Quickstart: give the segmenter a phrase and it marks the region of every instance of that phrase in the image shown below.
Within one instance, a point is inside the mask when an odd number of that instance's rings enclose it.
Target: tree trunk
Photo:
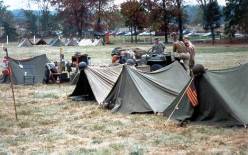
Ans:
[[[168,34],[168,25],[167,27],[168,22],[167,22],[166,7],[165,0],[163,0],[163,18],[164,22],[163,20],[164,24],[164,35],[165,43],[168,43],[168,36],[167,38]]]
[[[136,34],[137,30],[137,28],[138,27],[134,26],[134,30],[135,40],[136,45],[137,43],[137,32]]]
[[[212,41],[212,45],[216,44],[215,43],[215,38],[214,29],[215,28],[211,27],[211,31]]]
[[[169,29],[165,28],[165,36],[164,34],[165,43],[168,43],[168,30]]]
[[[131,23],[131,43],[133,43],[133,25]]]
[[[177,0],[177,8],[179,12],[178,18],[178,22],[179,34],[179,40],[182,41],[183,39],[183,22],[182,15],[181,4],[180,0]]]
[[[152,33],[151,35],[152,32],[150,28],[150,42],[152,45]]]

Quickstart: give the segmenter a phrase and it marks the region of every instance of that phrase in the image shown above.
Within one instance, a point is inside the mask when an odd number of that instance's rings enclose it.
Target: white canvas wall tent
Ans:
[[[80,46],[95,46],[102,45],[101,39],[83,39],[77,44]]]

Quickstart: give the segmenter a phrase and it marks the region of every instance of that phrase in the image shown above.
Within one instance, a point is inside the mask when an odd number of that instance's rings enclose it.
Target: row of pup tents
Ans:
[[[207,71],[201,75],[195,77],[194,81],[198,104],[197,106],[193,106],[192,101],[185,92],[191,82],[191,78],[187,74],[178,62],[175,62],[170,65],[154,72],[141,72],[129,66],[124,65],[109,67],[93,67],[89,66],[81,72],[74,91],[70,96],[82,96],[87,100],[95,100],[101,105],[116,112],[128,113],[161,112],[166,116],[180,121],[187,120],[204,123],[216,123],[229,126],[238,125],[246,125],[248,122],[248,115],[247,111],[248,107],[248,84],[246,78],[248,74],[248,64],[241,65],[233,68],[223,70]],[[41,83],[43,79],[45,70],[45,64],[49,61],[45,54],[28,59],[22,59],[20,60],[9,58],[9,64],[11,68],[14,84],[24,84],[24,74],[31,72],[34,77],[34,83]],[[10,79],[4,79],[0,75],[0,83],[6,82]]]
[[[17,84],[17,85],[21,84],[25,84],[25,76],[33,79],[30,80],[33,80],[32,83],[42,83],[44,78],[45,68],[45,64],[49,62],[50,62],[45,54],[44,54],[42,55],[41,55],[26,59],[15,59],[10,57],[8,58],[9,64],[9,66],[11,69],[12,78],[13,84]],[[10,80],[9,76],[0,75],[0,83],[9,83],[10,81]]]
[[[62,41],[62,40],[58,38],[50,40],[48,43],[43,39],[39,39],[37,42],[33,43],[29,40],[30,39],[25,38],[23,39],[22,39],[18,45],[18,47],[30,47],[34,45],[42,45],[59,46],[95,46],[102,45],[102,43],[101,39],[83,39],[80,41],[79,41],[75,39],[67,39],[64,41]]]
[[[18,47],[29,47],[35,45],[47,45],[47,42],[46,41],[42,39],[38,39],[37,42],[33,43],[29,40],[30,39],[25,38],[23,39],[22,39],[18,45]]]
[[[161,112],[166,116],[175,120],[182,121],[188,120],[191,121],[206,124],[215,124],[227,126],[242,125],[246,126],[248,123],[248,115],[247,111],[248,107],[248,83],[246,79],[248,72],[248,63],[234,68],[222,70],[208,71],[195,77],[193,81],[187,74],[178,62],[171,63],[172,64],[154,72],[142,72],[126,65],[114,67],[107,67],[103,68],[97,67],[88,67],[80,72],[80,77],[74,90],[70,96],[73,97],[80,96],[87,100],[95,100],[101,105],[115,112],[130,113]],[[197,95],[197,105],[192,104],[192,98],[188,93],[189,88],[192,89],[191,85],[194,84]]]

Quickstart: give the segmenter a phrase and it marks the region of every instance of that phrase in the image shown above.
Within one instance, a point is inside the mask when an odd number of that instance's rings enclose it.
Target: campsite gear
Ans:
[[[60,83],[65,82],[69,82],[70,79],[69,78],[67,73],[63,73],[59,72],[58,71],[56,64],[52,62],[53,63],[47,63],[45,67],[45,78],[43,80],[44,83],[48,84],[49,82],[56,83],[54,82]]]
[[[34,83],[40,83],[42,82],[44,77],[45,67],[44,67],[47,62],[49,62],[49,61],[45,54],[43,55],[42,55],[27,59],[20,59],[20,60],[12,58],[9,57],[9,64],[11,68],[12,72],[12,80],[13,84],[24,84],[24,79],[26,80],[24,76],[25,71],[26,72],[29,74],[30,72],[34,78]],[[0,83],[5,83],[6,81],[5,82],[1,80]],[[20,67],[20,63],[23,67],[23,68]]]
[[[203,74],[195,77],[195,81],[199,105],[194,108],[189,102],[186,95],[184,95],[182,100],[172,117],[177,120],[182,121],[187,119],[191,121],[208,124],[219,123],[217,124],[228,126],[238,125],[242,125],[246,126],[248,123],[248,115],[247,111],[248,107],[248,97],[247,93],[248,85],[246,78],[248,74],[248,64],[244,64],[237,67],[221,70],[207,71]],[[168,111],[163,112],[167,117],[170,112]],[[170,106],[175,108],[175,103]]]
[[[77,67],[78,66],[80,62],[85,62],[88,66],[89,62],[88,60],[90,59],[87,54],[74,54],[76,55],[72,56],[72,67]]]
[[[170,52],[161,53],[161,54],[156,53],[152,53],[150,49],[147,54],[142,55],[140,62],[141,64],[145,64],[151,66],[151,71],[156,71],[154,70],[159,69],[172,63],[173,61],[173,60],[172,56]]]
[[[22,69],[24,70],[24,85],[33,85],[35,82],[35,71],[33,67],[33,65],[24,65]]]

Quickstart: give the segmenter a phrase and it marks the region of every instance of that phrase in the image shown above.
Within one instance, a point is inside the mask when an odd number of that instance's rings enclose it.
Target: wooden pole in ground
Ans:
[[[169,116],[167,120],[165,125],[167,125],[167,124],[172,116],[176,110],[177,110],[178,106],[183,98],[188,89],[193,81],[194,78],[191,78],[191,79],[183,93],[180,98],[175,107]]]
[[[12,71],[9,65],[10,75],[10,81],[12,93],[13,102],[14,106],[15,116],[17,122],[18,120],[16,107],[16,103],[14,91],[13,84],[12,73]]]
[[[10,84],[12,92],[13,104],[14,104],[15,118],[17,122],[18,120],[16,108],[16,104],[14,90],[13,85],[12,72],[9,62],[8,63],[8,67],[10,79]],[[7,48],[3,47],[3,49],[6,53],[6,57],[8,58],[8,52]]]

